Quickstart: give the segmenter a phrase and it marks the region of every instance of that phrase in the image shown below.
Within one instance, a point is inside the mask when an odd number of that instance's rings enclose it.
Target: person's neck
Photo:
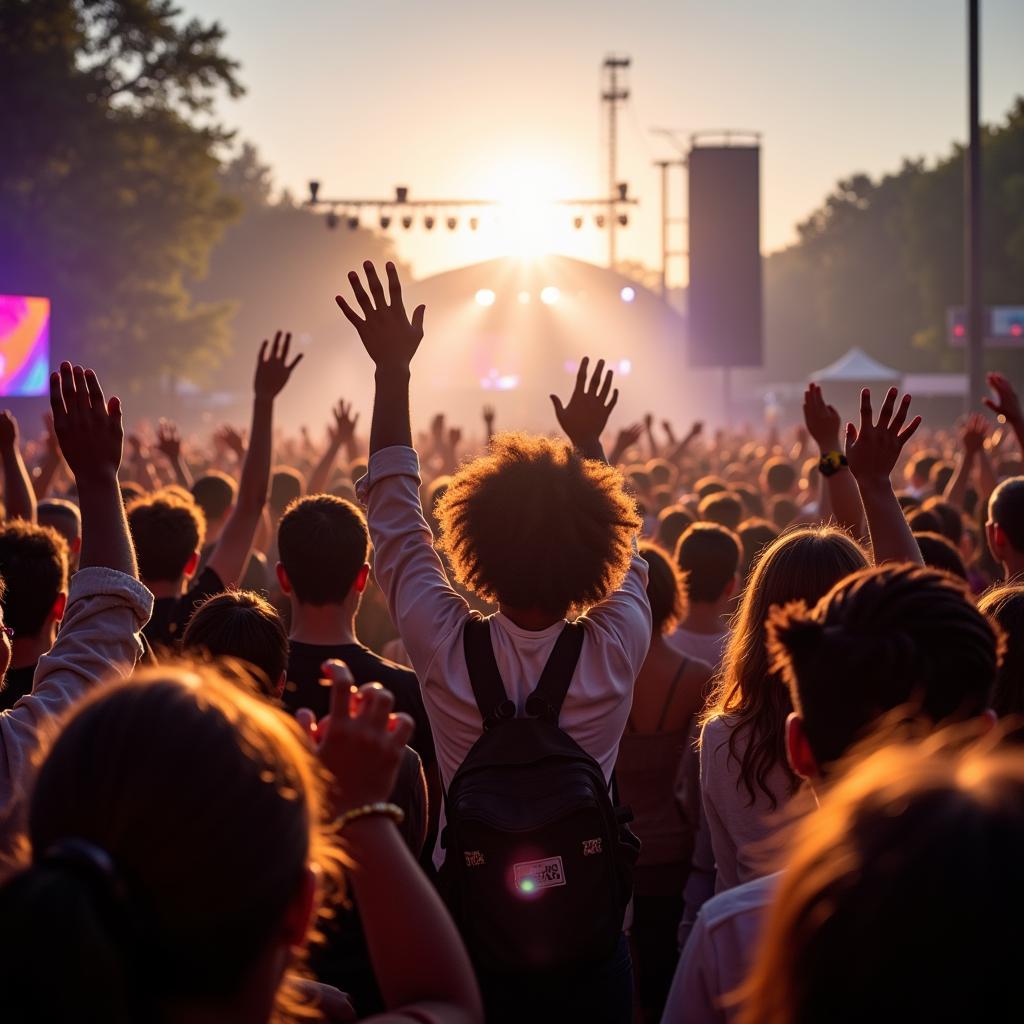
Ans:
[[[711,635],[723,633],[724,625],[724,608],[722,602],[691,602],[687,615],[683,623],[683,628],[692,633]]]
[[[549,628],[559,622],[564,620],[564,615],[559,616],[535,609],[525,609],[511,608],[503,604],[499,604],[499,611],[515,625],[525,630],[539,632]]]
[[[161,580],[155,581],[143,579],[142,582],[153,595],[155,599],[174,597],[179,597],[184,594],[186,587],[186,577],[181,577],[175,581],[167,581]]]
[[[347,604],[330,604],[319,606],[301,603],[293,598],[291,602],[292,618],[289,640],[295,642],[319,645],[333,645],[358,643],[353,611]]]
[[[17,637],[13,640],[12,647],[11,668],[16,669],[34,666],[43,655],[47,654],[52,647],[56,636],[56,623],[51,623],[34,636]]]
[[[1005,557],[1002,564],[1006,580],[1008,581],[1012,580],[1019,581],[1024,574],[1024,552],[1009,551]]]

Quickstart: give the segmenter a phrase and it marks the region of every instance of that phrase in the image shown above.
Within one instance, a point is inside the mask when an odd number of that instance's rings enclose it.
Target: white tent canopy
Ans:
[[[854,347],[835,362],[811,375],[810,379],[819,383],[834,383],[863,384],[882,382],[895,384],[902,377],[902,373],[877,361],[858,347]]]

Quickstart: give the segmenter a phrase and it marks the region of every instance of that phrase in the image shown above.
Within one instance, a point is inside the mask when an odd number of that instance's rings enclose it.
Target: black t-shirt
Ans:
[[[4,679],[3,687],[0,691],[0,710],[6,710],[12,708],[19,699],[31,692],[36,665],[32,664],[24,667],[9,669]]]
[[[179,644],[182,634],[197,606],[209,597],[223,592],[226,588],[215,571],[207,566],[199,575],[186,593],[177,597],[158,598],[154,601],[153,614],[142,632],[150,645],[156,648],[173,646]]]
[[[321,683],[321,666],[325,660],[336,659],[346,662],[358,686],[375,682],[387,688],[395,697],[395,711],[407,713],[415,722],[415,729],[409,744],[419,754],[425,770],[434,766],[436,758],[429,721],[426,714],[415,672],[382,658],[361,644],[316,645],[292,641],[290,645],[287,682],[283,696],[284,705],[292,713],[303,707],[310,709],[318,719],[326,715],[329,709],[330,688]]]

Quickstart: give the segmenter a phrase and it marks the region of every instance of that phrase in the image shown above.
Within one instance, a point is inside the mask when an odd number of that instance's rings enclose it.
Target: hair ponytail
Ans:
[[[106,1024],[126,1024],[143,1019],[137,994],[133,989],[125,949],[116,934],[121,910],[109,900],[114,894],[109,884],[88,870],[65,859],[47,857],[14,875],[0,890],[0,990],[3,994],[4,1024],[35,1024],[40,1020],[102,1021]]]

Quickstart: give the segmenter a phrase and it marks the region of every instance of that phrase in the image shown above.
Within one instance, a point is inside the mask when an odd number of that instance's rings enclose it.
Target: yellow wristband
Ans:
[[[339,816],[336,823],[338,831],[342,830],[353,821],[370,816],[385,816],[391,818],[397,825],[401,825],[405,818],[405,813],[401,808],[391,802],[374,802],[350,809]]]

